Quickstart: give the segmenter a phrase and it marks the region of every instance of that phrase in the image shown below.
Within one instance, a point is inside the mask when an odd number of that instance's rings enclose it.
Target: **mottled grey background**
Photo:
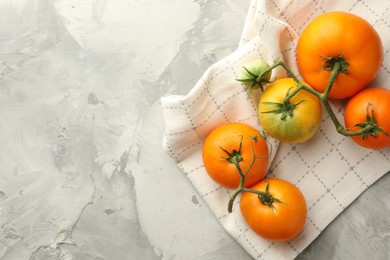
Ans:
[[[214,0],[82,0],[16,0],[12,1],[0,1],[0,191],[0,259],[7,259],[186,259],[250,259],[249,255],[226,233],[190,184],[160,146],[164,128],[159,102],[161,96],[172,94],[186,94],[209,66],[234,51],[237,47],[250,1]],[[297,259],[389,259],[390,235],[390,178],[388,174],[370,188],[327,228],[319,238],[300,255]]]

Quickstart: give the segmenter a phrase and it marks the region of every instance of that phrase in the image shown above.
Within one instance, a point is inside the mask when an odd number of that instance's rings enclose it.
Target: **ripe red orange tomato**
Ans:
[[[360,135],[352,137],[355,142],[361,146],[367,148],[384,148],[390,146],[390,119],[389,115],[390,109],[390,90],[382,88],[376,87],[374,88],[368,88],[363,90],[351,98],[346,105],[344,113],[344,119],[347,130],[354,131],[361,129],[368,123],[374,124],[378,127],[374,127],[367,135]]]
[[[294,185],[284,180],[275,178],[264,179],[249,189],[260,191],[263,195],[250,192],[243,192],[240,201],[240,209],[245,220],[250,228],[256,233],[266,239],[274,241],[285,241],[290,240],[298,235],[302,230],[305,224],[307,216],[307,208],[305,198],[299,189]]]
[[[377,74],[381,66],[383,58],[383,50],[380,37],[373,27],[365,20],[353,14],[342,12],[329,12],[315,18],[303,31],[298,41],[297,50],[297,61],[300,72],[305,81],[315,89],[320,92],[324,92],[328,83],[332,66],[337,61],[341,62],[342,68],[336,79],[328,97],[335,99],[341,99],[351,97],[373,80]]]
[[[203,163],[207,173],[214,181],[223,186],[231,189],[239,187],[240,182],[240,175],[234,161],[235,160],[246,175],[244,184],[245,188],[251,186],[262,179],[265,175],[268,165],[268,148],[266,142],[255,128],[247,124],[235,122],[237,123],[228,123],[220,126],[213,130],[207,137],[203,145],[202,154]],[[257,158],[251,167],[250,167],[255,155]]]

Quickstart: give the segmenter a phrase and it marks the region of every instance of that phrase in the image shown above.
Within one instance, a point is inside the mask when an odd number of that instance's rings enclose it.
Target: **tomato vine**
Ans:
[[[345,65],[343,60],[333,60],[332,63],[330,77],[326,88],[324,92],[322,93],[311,88],[303,84],[298,78],[291,70],[283,61],[278,61],[263,71],[263,73],[259,76],[260,78],[264,75],[268,75],[273,69],[279,66],[283,67],[286,71],[289,76],[294,79],[298,86],[297,88],[286,96],[283,102],[284,107],[288,107],[290,105],[289,100],[301,90],[306,91],[318,97],[329,115],[338,133],[339,133],[345,136],[353,136],[362,135],[364,136],[371,133],[375,129],[380,129],[376,122],[372,120],[366,123],[363,128],[355,131],[348,131],[340,122],[337,118],[329,102],[329,94],[333,86],[334,82],[336,78],[339,73],[345,73]]]
[[[230,197],[228,205],[228,212],[231,213],[233,209],[233,204],[237,196],[242,192],[250,192],[259,195],[259,199],[261,200],[261,196],[264,196],[265,194],[269,195],[268,191],[267,189],[266,193],[252,189],[244,187],[244,184],[245,178],[248,173],[257,159],[261,157],[256,156],[254,148],[253,143],[258,141],[258,136],[252,136],[251,139],[252,143],[251,144],[252,149],[253,157],[249,166],[245,173],[243,171],[238,163],[242,160],[239,158],[242,158],[240,152],[241,149],[237,150],[232,153],[227,152],[224,148],[221,147],[222,150],[229,155],[229,157],[234,158],[228,161],[233,164],[234,164],[240,177],[240,182],[237,188],[232,194]],[[264,134],[260,134],[260,138],[265,139],[263,140],[267,141],[265,134],[263,133]],[[241,138],[239,147],[241,148],[242,146],[242,138]],[[275,199],[274,201],[278,201],[280,200]],[[234,153],[233,157],[230,156]],[[271,151],[270,154],[272,153]]]

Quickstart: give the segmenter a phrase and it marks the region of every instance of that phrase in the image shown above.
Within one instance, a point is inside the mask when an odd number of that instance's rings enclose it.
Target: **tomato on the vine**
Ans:
[[[352,137],[355,142],[361,146],[367,148],[381,148],[390,147],[390,119],[389,115],[390,109],[390,90],[377,87],[367,88],[361,91],[349,100],[345,108],[344,115],[344,119],[347,130],[352,131],[356,131],[361,129],[370,124],[374,127],[370,130],[367,134],[354,136]]]
[[[373,80],[377,74],[381,66],[383,58],[383,50],[380,37],[371,24],[359,17],[350,13],[340,12],[329,12],[316,17],[303,31],[298,41],[297,50],[297,61],[300,73],[306,82],[319,92],[324,92],[328,83],[331,71],[336,62],[342,65],[328,97],[335,99],[341,99],[351,97]]]
[[[245,220],[251,229],[256,233],[264,238],[274,241],[285,241],[290,240],[298,235],[302,230],[305,224],[307,216],[307,208],[304,196],[300,190],[294,185],[284,180],[275,178],[268,178],[261,181],[250,188],[260,192],[260,194],[249,192],[243,192],[240,201],[240,209]]]
[[[297,88],[297,83],[291,78],[282,78],[275,81],[268,86],[260,98],[258,110],[260,123],[265,131],[270,135],[283,142],[290,143],[300,143],[305,141],[312,137],[320,126],[322,117],[322,106],[319,98],[305,90],[301,90],[289,100],[287,106],[283,103],[286,96]],[[306,83],[305,85],[309,87]]]
[[[213,180],[224,187],[231,188],[237,188],[240,183],[240,176],[235,161],[239,166],[243,173],[246,173],[244,185],[246,187],[251,186],[263,178],[267,170],[269,157],[267,144],[260,134],[258,130],[251,126],[243,123],[236,122],[224,124],[216,128],[207,136],[203,145],[202,154],[203,163],[206,171]]]

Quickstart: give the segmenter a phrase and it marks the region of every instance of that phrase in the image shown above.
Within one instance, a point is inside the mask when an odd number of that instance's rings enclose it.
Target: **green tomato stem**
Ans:
[[[255,162],[259,157],[256,156],[254,148],[253,141],[257,142],[256,141],[253,137],[252,140],[251,145],[253,157],[249,166],[245,173],[242,170],[239,164],[240,160],[235,160],[231,161],[235,166],[240,176],[240,181],[239,185],[235,191],[231,194],[228,204],[228,212],[231,213],[233,209],[233,204],[237,196],[243,191],[248,191],[250,190],[244,187],[244,183],[246,176],[249,172]],[[242,140],[242,138],[240,142],[240,147],[239,151],[241,152]],[[257,193],[257,192],[258,191],[254,192]]]
[[[318,97],[319,97],[321,101],[329,115],[332,121],[336,128],[337,132],[345,136],[354,136],[361,135],[367,133],[373,129],[375,127],[372,125],[367,125],[366,127],[356,131],[351,132],[346,130],[344,127],[337,118],[332,109],[329,103],[329,101],[328,96],[334,84],[334,82],[339,72],[342,67],[342,65],[340,61],[336,61],[338,62],[335,62],[332,70],[330,76],[327,87],[324,92],[325,93],[319,93]]]
[[[242,171],[241,166],[240,168],[239,162],[234,162],[236,168],[240,176],[240,182],[238,187],[230,197],[228,205],[228,212],[231,213],[233,208],[233,204],[237,196],[243,191],[244,187],[245,175]],[[256,156],[254,156],[253,163],[256,158]],[[248,170],[249,172],[249,170],[253,164],[252,162],[251,165]]]
[[[338,133],[339,133],[345,136],[354,136],[367,134],[375,128],[375,126],[369,124],[363,128],[359,130],[353,132],[346,130],[344,126],[340,122],[337,118],[329,103],[328,97],[331,90],[334,84],[335,79],[339,73],[343,73],[342,68],[342,61],[335,61],[333,66],[327,86],[323,94],[317,91],[304,85],[297,77],[287,66],[283,61],[276,61],[269,69],[271,70],[279,66],[283,67],[291,78],[297,83],[297,88],[293,91],[287,95],[283,102],[285,107],[289,108],[290,104],[289,100],[299,92],[299,91],[304,90],[318,97],[329,115]]]

